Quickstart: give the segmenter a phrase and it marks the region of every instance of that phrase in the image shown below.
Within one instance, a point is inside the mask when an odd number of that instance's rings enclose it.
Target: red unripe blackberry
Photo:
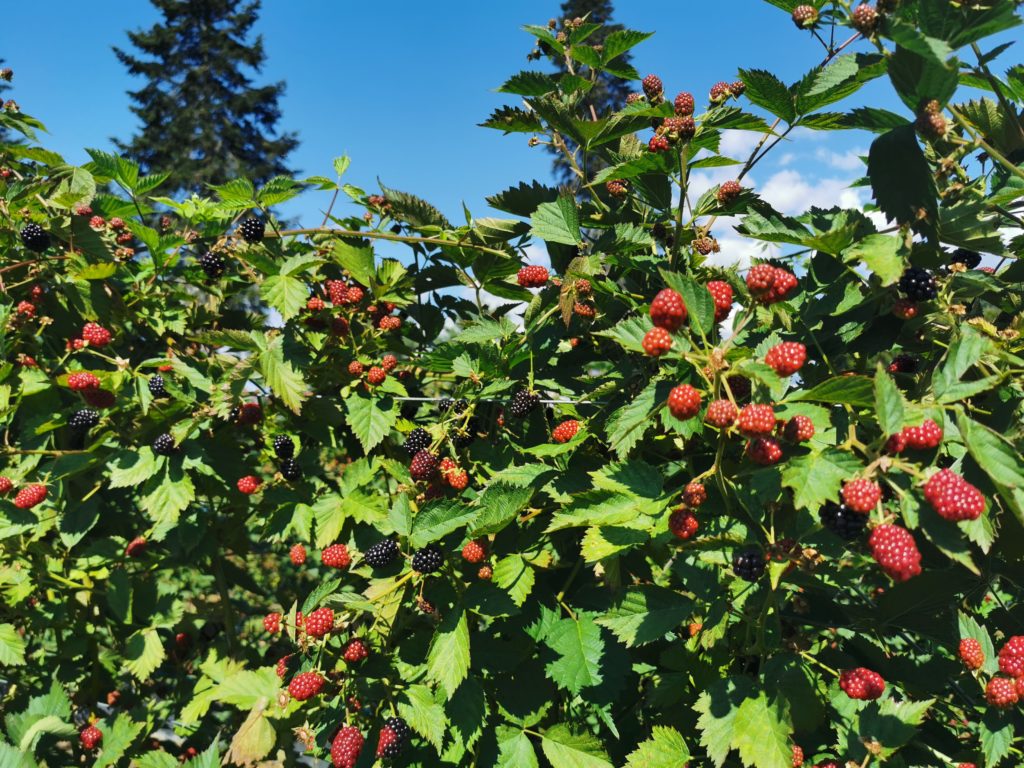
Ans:
[[[992,706],[1001,709],[1006,709],[1015,705],[1019,698],[1014,681],[1010,679],[1002,677],[993,677],[987,684],[985,690],[985,696],[988,703]]]
[[[843,671],[840,675],[839,686],[850,698],[860,700],[873,700],[879,698],[884,692],[886,684],[884,680],[878,673],[863,667]]]
[[[693,114],[695,107],[695,103],[693,95],[688,92],[680,92],[675,98],[673,103],[675,114],[680,117],[687,117]]]
[[[659,97],[663,94],[663,83],[658,75],[650,74],[643,78],[642,83],[643,90],[648,99],[652,101]]]
[[[22,316],[30,319],[34,317],[36,312],[36,305],[29,301],[23,301],[18,302],[16,309],[17,313]]]
[[[707,288],[713,297],[715,308],[715,321],[720,322],[725,321],[730,313],[733,301],[733,292],[732,288],[728,283],[721,281],[708,281]]]
[[[69,375],[67,379],[67,386],[74,391],[81,391],[94,390],[100,388],[100,379],[93,374],[88,372],[77,372]]]
[[[257,492],[262,482],[257,477],[250,475],[244,476],[237,481],[237,489],[242,493],[246,495],[251,495]]]
[[[930,477],[924,486],[924,497],[940,516],[950,521],[975,520],[985,511],[985,498],[978,489],[956,473],[949,469],[943,469]]]
[[[461,554],[464,560],[472,564],[478,564],[484,560],[486,556],[486,549],[480,540],[471,540],[464,545],[461,551]]]
[[[93,322],[89,322],[84,325],[80,336],[93,347],[102,347],[107,345],[111,340],[111,332],[98,324]]]
[[[240,405],[237,412],[236,420],[238,424],[245,425],[254,425],[260,423],[263,417],[262,410],[259,404],[254,402],[247,402]]]
[[[709,92],[709,99],[712,104],[717,104],[723,102],[728,99],[732,92],[729,84],[725,82],[718,82],[712,86]]]
[[[346,290],[344,303],[350,305],[358,304],[363,300],[365,293],[363,289],[359,286],[354,285],[348,287]]]
[[[89,220],[88,225],[91,229],[98,230],[103,229],[106,225],[106,221],[102,216],[94,215]]]
[[[366,379],[369,384],[375,386],[380,385],[387,378],[387,373],[383,368],[376,366],[372,366],[367,373]]]
[[[806,359],[806,347],[802,343],[794,342],[782,342],[769,349],[765,356],[765,362],[781,376],[789,376],[797,372],[802,366]]]
[[[649,330],[645,335],[642,341],[642,347],[647,354],[654,357],[660,356],[668,352],[672,346],[672,339],[670,333],[662,327],[656,327]]]
[[[328,607],[321,607],[311,612],[308,616],[304,617],[304,626],[306,633],[310,636],[317,638],[324,637],[334,630],[334,613],[332,609]]]
[[[517,280],[519,285],[526,288],[536,288],[545,285],[548,281],[549,277],[549,273],[547,269],[541,266],[532,265],[522,267],[517,274]]]
[[[306,309],[310,311],[319,311],[324,309],[325,305],[324,301],[318,296],[314,296],[309,299],[306,304]]]
[[[746,276],[746,281],[748,289],[754,298],[766,304],[782,301],[798,284],[796,277],[788,271],[769,264],[758,264],[751,267]]]
[[[410,474],[413,480],[418,481],[423,481],[431,479],[435,474],[437,470],[437,459],[435,455],[425,450],[419,450],[412,458],[410,465]]]
[[[958,655],[968,669],[973,670],[979,669],[983,666],[985,659],[983,648],[978,640],[969,637],[961,639],[958,649]]]
[[[1015,678],[1024,677],[1024,636],[1011,636],[1005,643],[998,653],[999,670]]]
[[[745,93],[746,85],[743,81],[739,80],[731,83],[729,87],[730,89],[731,95],[738,98]]]
[[[577,433],[579,429],[579,423],[577,420],[569,419],[556,426],[552,431],[552,439],[558,443],[565,443],[572,439]]]
[[[851,21],[852,25],[857,31],[866,36],[871,34],[875,29],[878,23],[879,15],[875,8],[865,3],[856,7],[851,14]]]
[[[792,745],[792,768],[801,768],[804,762],[804,754],[802,748],[797,745]]]
[[[707,236],[702,236],[693,240],[691,244],[693,249],[699,254],[703,255],[707,255],[720,250],[718,243],[714,238]]]
[[[271,634],[276,634],[280,631],[281,621],[281,614],[276,612],[270,612],[263,619],[263,625],[266,631]]]
[[[424,574],[433,573],[440,569],[444,562],[444,556],[439,547],[434,544],[430,544],[416,551],[413,556],[411,566],[414,571]]]
[[[673,535],[682,540],[686,540],[694,536],[698,529],[699,525],[697,517],[690,511],[684,508],[680,508],[671,513],[668,523],[669,530]]]
[[[773,437],[766,436],[754,438],[747,443],[746,450],[746,455],[753,461],[758,464],[766,466],[774,465],[782,459],[784,454],[780,443]]]
[[[310,672],[298,673],[290,682],[288,688],[289,693],[296,701],[304,701],[318,694],[323,686],[324,678],[317,672]]]
[[[620,199],[626,197],[628,193],[628,188],[626,182],[622,180],[617,180],[613,179],[606,182],[606,190],[611,196]]]
[[[734,180],[729,180],[721,184],[717,193],[717,199],[720,205],[728,205],[735,201],[741,193],[742,188],[739,182]]]
[[[377,324],[378,328],[383,331],[392,331],[397,330],[402,326],[402,321],[400,317],[388,315],[388,316],[381,317]]]
[[[127,543],[125,550],[125,556],[132,558],[137,558],[142,556],[145,552],[148,546],[146,538],[141,536],[137,536]]]
[[[403,750],[411,733],[409,728],[404,719],[397,717],[391,717],[386,720],[380,731],[376,753],[376,758],[391,758],[399,756]]]
[[[5,477],[0,477],[0,495],[5,495],[9,493],[13,488],[13,482],[9,478]]]
[[[484,565],[479,568],[477,574],[478,578],[482,580],[488,581],[492,579],[493,575],[493,569],[488,565]]]
[[[394,354],[388,353],[381,358],[380,368],[381,367],[387,372],[394,370],[398,363],[397,358]]]
[[[907,427],[902,430],[902,434],[906,447],[918,450],[928,450],[936,448],[941,444],[944,433],[942,428],[933,419],[926,419],[921,425],[913,427]]]
[[[333,768],[355,768],[359,755],[364,744],[364,737],[356,727],[346,725],[339,730],[332,741],[330,753]]]
[[[125,221],[120,217],[111,217],[109,224],[111,229],[115,231],[119,231],[123,230],[127,226]]]
[[[289,557],[293,565],[300,566],[304,564],[306,560],[306,550],[303,544],[294,544],[289,551]]]
[[[898,299],[893,303],[892,313],[897,317],[904,320],[908,320],[914,318],[918,314],[917,305],[908,299]]]
[[[748,549],[735,554],[732,561],[733,569],[738,577],[747,581],[757,581],[765,572],[766,564],[763,553],[755,549]]]
[[[258,243],[264,238],[265,232],[265,222],[259,218],[253,217],[248,217],[242,221],[238,228],[238,232],[245,241],[251,243]]]
[[[957,768],[977,768],[977,765],[974,763],[958,763]]]
[[[346,645],[343,654],[344,660],[350,664],[357,663],[367,658],[368,654],[368,649],[364,641],[358,638],[352,638]]]
[[[573,313],[585,319],[593,319],[596,315],[596,309],[593,305],[584,302],[576,301],[573,306]]]
[[[94,725],[89,725],[80,731],[79,737],[81,745],[88,750],[93,750],[102,740],[103,733]]]
[[[687,319],[687,309],[679,293],[666,287],[660,291],[651,302],[649,313],[653,324],[657,327],[670,331],[677,331]]]
[[[739,411],[737,422],[740,432],[748,437],[755,437],[771,435],[775,428],[776,420],[775,414],[772,406],[767,404],[748,404]]]
[[[39,484],[33,484],[21,488],[16,495],[14,501],[14,506],[20,509],[31,509],[45,500],[48,492],[46,486]]]
[[[810,440],[815,435],[815,428],[813,422],[809,417],[802,415],[796,415],[787,421],[782,431],[783,437],[788,441],[795,443],[805,442]]]
[[[798,28],[803,29],[813,28],[817,24],[819,17],[819,12],[814,6],[808,5],[800,5],[793,9],[792,14],[792,19],[794,23]]]
[[[670,146],[669,140],[665,136],[655,135],[649,141],[648,147],[651,152],[661,152],[669,150]]]
[[[874,558],[890,577],[897,581],[905,581],[921,573],[921,556],[911,533],[900,526],[885,524],[877,527],[872,531],[868,542]]]
[[[703,484],[696,482],[690,482],[684,487],[683,494],[683,502],[690,508],[696,508],[702,505],[707,499],[707,492]]]
[[[583,296],[589,296],[592,292],[592,286],[589,280],[581,278],[575,281],[575,289],[578,295]]]
[[[329,568],[347,568],[352,561],[352,557],[348,552],[348,548],[343,544],[331,544],[331,546],[325,548],[320,554],[320,561]]]
[[[687,383],[673,388],[668,395],[667,404],[669,410],[675,418],[683,420],[696,416],[700,412],[702,398],[700,392]]]
[[[705,415],[705,422],[714,426],[721,428],[727,428],[735,422],[738,412],[736,407],[731,401],[724,399],[720,399],[711,402],[709,405]]]
[[[860,478],[844,483],[841,492],[844,503],[848,508],[856,512],[868,513],[876,508],[881,499],[881,488],[876,482],[865,478]]]

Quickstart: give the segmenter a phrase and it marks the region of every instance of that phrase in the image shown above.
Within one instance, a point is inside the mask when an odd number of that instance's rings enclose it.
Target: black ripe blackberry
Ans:
[[[220,253],[208,252],[201,255],[198,260],[199,265],[210,279],[215,279],[223,275],[226,270],[226,261]]]
[[[432,441],[430,434],[424,428],[416,428],[408,434],[403,446],[407,453],[411,456],[430,447]]]
[[[263,240],[265,232],[265,222],[259,218],[253,217],[249,217],[242,221],[238,228],[238,232],[244,240],[250,243],[258,243]]]
[[[153,452],[158,455],[169,455],[175,452],[176,446],[173,438],[169,433],[165,433],[158,436],[153,443],[152,448]]]
[[[982,258],[980,254],[969,249],[959,248],[950,256],[950,263],[957,263],[962,264],[969,269],[975,269],[980,265]]]
[[[749,549],[735,554],[733,558],[733,568],[737,576],[748,581],[755,581],[761,577],[765,570],[765,562],[763,554],[759,550],[753,549]]]
[[[300,466],[296,460],[292,458],[288,458],[281,461],[280,468],[282,475],[287,481],[292,482],[301,478],[302,474]]]
[[[832,502],[828,502],[819,510],[819,517],[824,527],[834,534],[847,541],[857,538],[864,530],[868,521],[868,515],[852,511],[845,506]]]
[[[158,374],[153,374],[148,381],[148,386],[151,396],[157,399],[168,397],[168,393],[165,387],[165,381],[162,375]]]
[[[480,421],[475,415],[469,419],[464,430],[457,430],[449,433],[456,448],[463,449],[472,444],[476,438],[480,428]]]
[[[435,572],[440,569],[444,561],[443,555],[440,549],[437,545],[431,544],[417,551],[413,556],[412,561],[412,569],[420,573],[426,574]]]
[[[87,430],[96,426],[99,421],[99,413],[91,409],[81,409],[76,412],[69,418],[68,423],[69,427],[76,430]]]
[[[461,398],[453,402],[452,408],[456,414],[461,414],[465,412],[469,405],[468,400]]]
[[[421,450],[413,456],[409,467],[410,475],[414,481],[423,481],[432,479],[437,472],[438,462],[437,457],[433,454],[426,450]]]
[[[374,569],[383,568],[392,563],[398,553],[398,545],[393,539],[384,539],[369,547],[364,553],[364,561]]]
[[[239,406],[233,406],[229,412],[228,421],[234,423],[238,421],[241,413],[241,410]]]
[[[900,278],[898,285],[899,290],[913,301],[927,301],[933,299],[937,296],[937,287],[934,279],[928,271],[918,267],[909,267]]]
[[[23,228],[20,233],[21,240],[25,248],[32,251],[39,252],[45,251],[50,245],[50,237],[38,224],[30,223]]]
[[[898,354],[893,359],[889,366],[889,371],[895,373],[913,373],[917,372],[919,365],[919,361],[917,357],[907,354]]]
[[[289,459],[294,457],[294,443],[292,437],[285,435],[277,435],[273,441],[273,449],[276,456],[280,459]]]
[[[454,402],[452,398],[444,397],[439,400],[437,404],[438,409],[439,413],[444,413],[450,410]]]
[[[409,728],[404,719],[397,717],[391,717],[386,720],[380,732],[376,754],[377,758],[393,758],[399,756],[403,751],[411,733]]]
[[[540,401],[539,395],[524,390],[520,390],[515,393],[509,402],[508,411],[514,418],[523,418],[536,408]]]

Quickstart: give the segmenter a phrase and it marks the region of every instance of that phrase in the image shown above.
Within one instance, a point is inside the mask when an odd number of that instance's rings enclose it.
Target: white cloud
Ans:
[[[810,179],[793,169],[784,169],[771,176],[758,190],[761,196],[778,210],[786,214],[795,215],[802,213],[813,206],[828,208],[836,205],[848,208],[861,208],[863,204],[861,189],[849,188],[850,180],[836,178]]]
[[[720,252],[709,255],[706,264],[713,266],[721,266],[725,267],[735,265],[742,269],[747,266],[755,259],[765,259],[777,257],[781,254],[779,247],[775,245],[731,234],[717,238],[720,248]]]
[[[815,158],[825,163],[834,168],[847,171],[858,171],[864,169],[864,164],[860,157],[866,153],[866,150],[860,149],[851,150],[843,153],[838,153],[819,147],[815,152]]]
[[[728,129],[722,132],[720,146],[720,154],[740,160],[745,160],[761,140],[762,134],[750,131],[743,131]]]

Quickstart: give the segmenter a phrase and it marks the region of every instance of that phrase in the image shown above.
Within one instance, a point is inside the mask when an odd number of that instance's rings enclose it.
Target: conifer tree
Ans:
[[[170,173],[165,191],[203,191],[208,184],[221,184],[244,173],[258,183],[278,174],[289,173],[285,158],[299,144],[294,133],[279,133],[276,126],[281,114],[277,103],[284,90],[284,82],[256,85],[251,76],[259,72],[266,58],[261,35],[250,35],[261,5],[258,0],[238,4],[237,0],[150,0],[164,18],[146,30],[127,33],[135,51],[130,52],[114,47],[114,51],[131,75],[147,79],[142,89],[128,92],[134,104],[131,108],[141,121],[139,132],[125,143],[115,139],[115,145],[150,173]]]

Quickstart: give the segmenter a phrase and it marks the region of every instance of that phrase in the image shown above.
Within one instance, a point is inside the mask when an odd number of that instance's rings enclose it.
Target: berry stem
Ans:
[[[376,602],[390,594],[400,587],[402,586],[416,575],[416,571],[410,571],[399,579],[385,591],[373,597],[369,602]]]
[[[820,661],[812,655],[805,651],[799,651],[800,656],[827,672],[834,677],[839,677],[839,672]]]

